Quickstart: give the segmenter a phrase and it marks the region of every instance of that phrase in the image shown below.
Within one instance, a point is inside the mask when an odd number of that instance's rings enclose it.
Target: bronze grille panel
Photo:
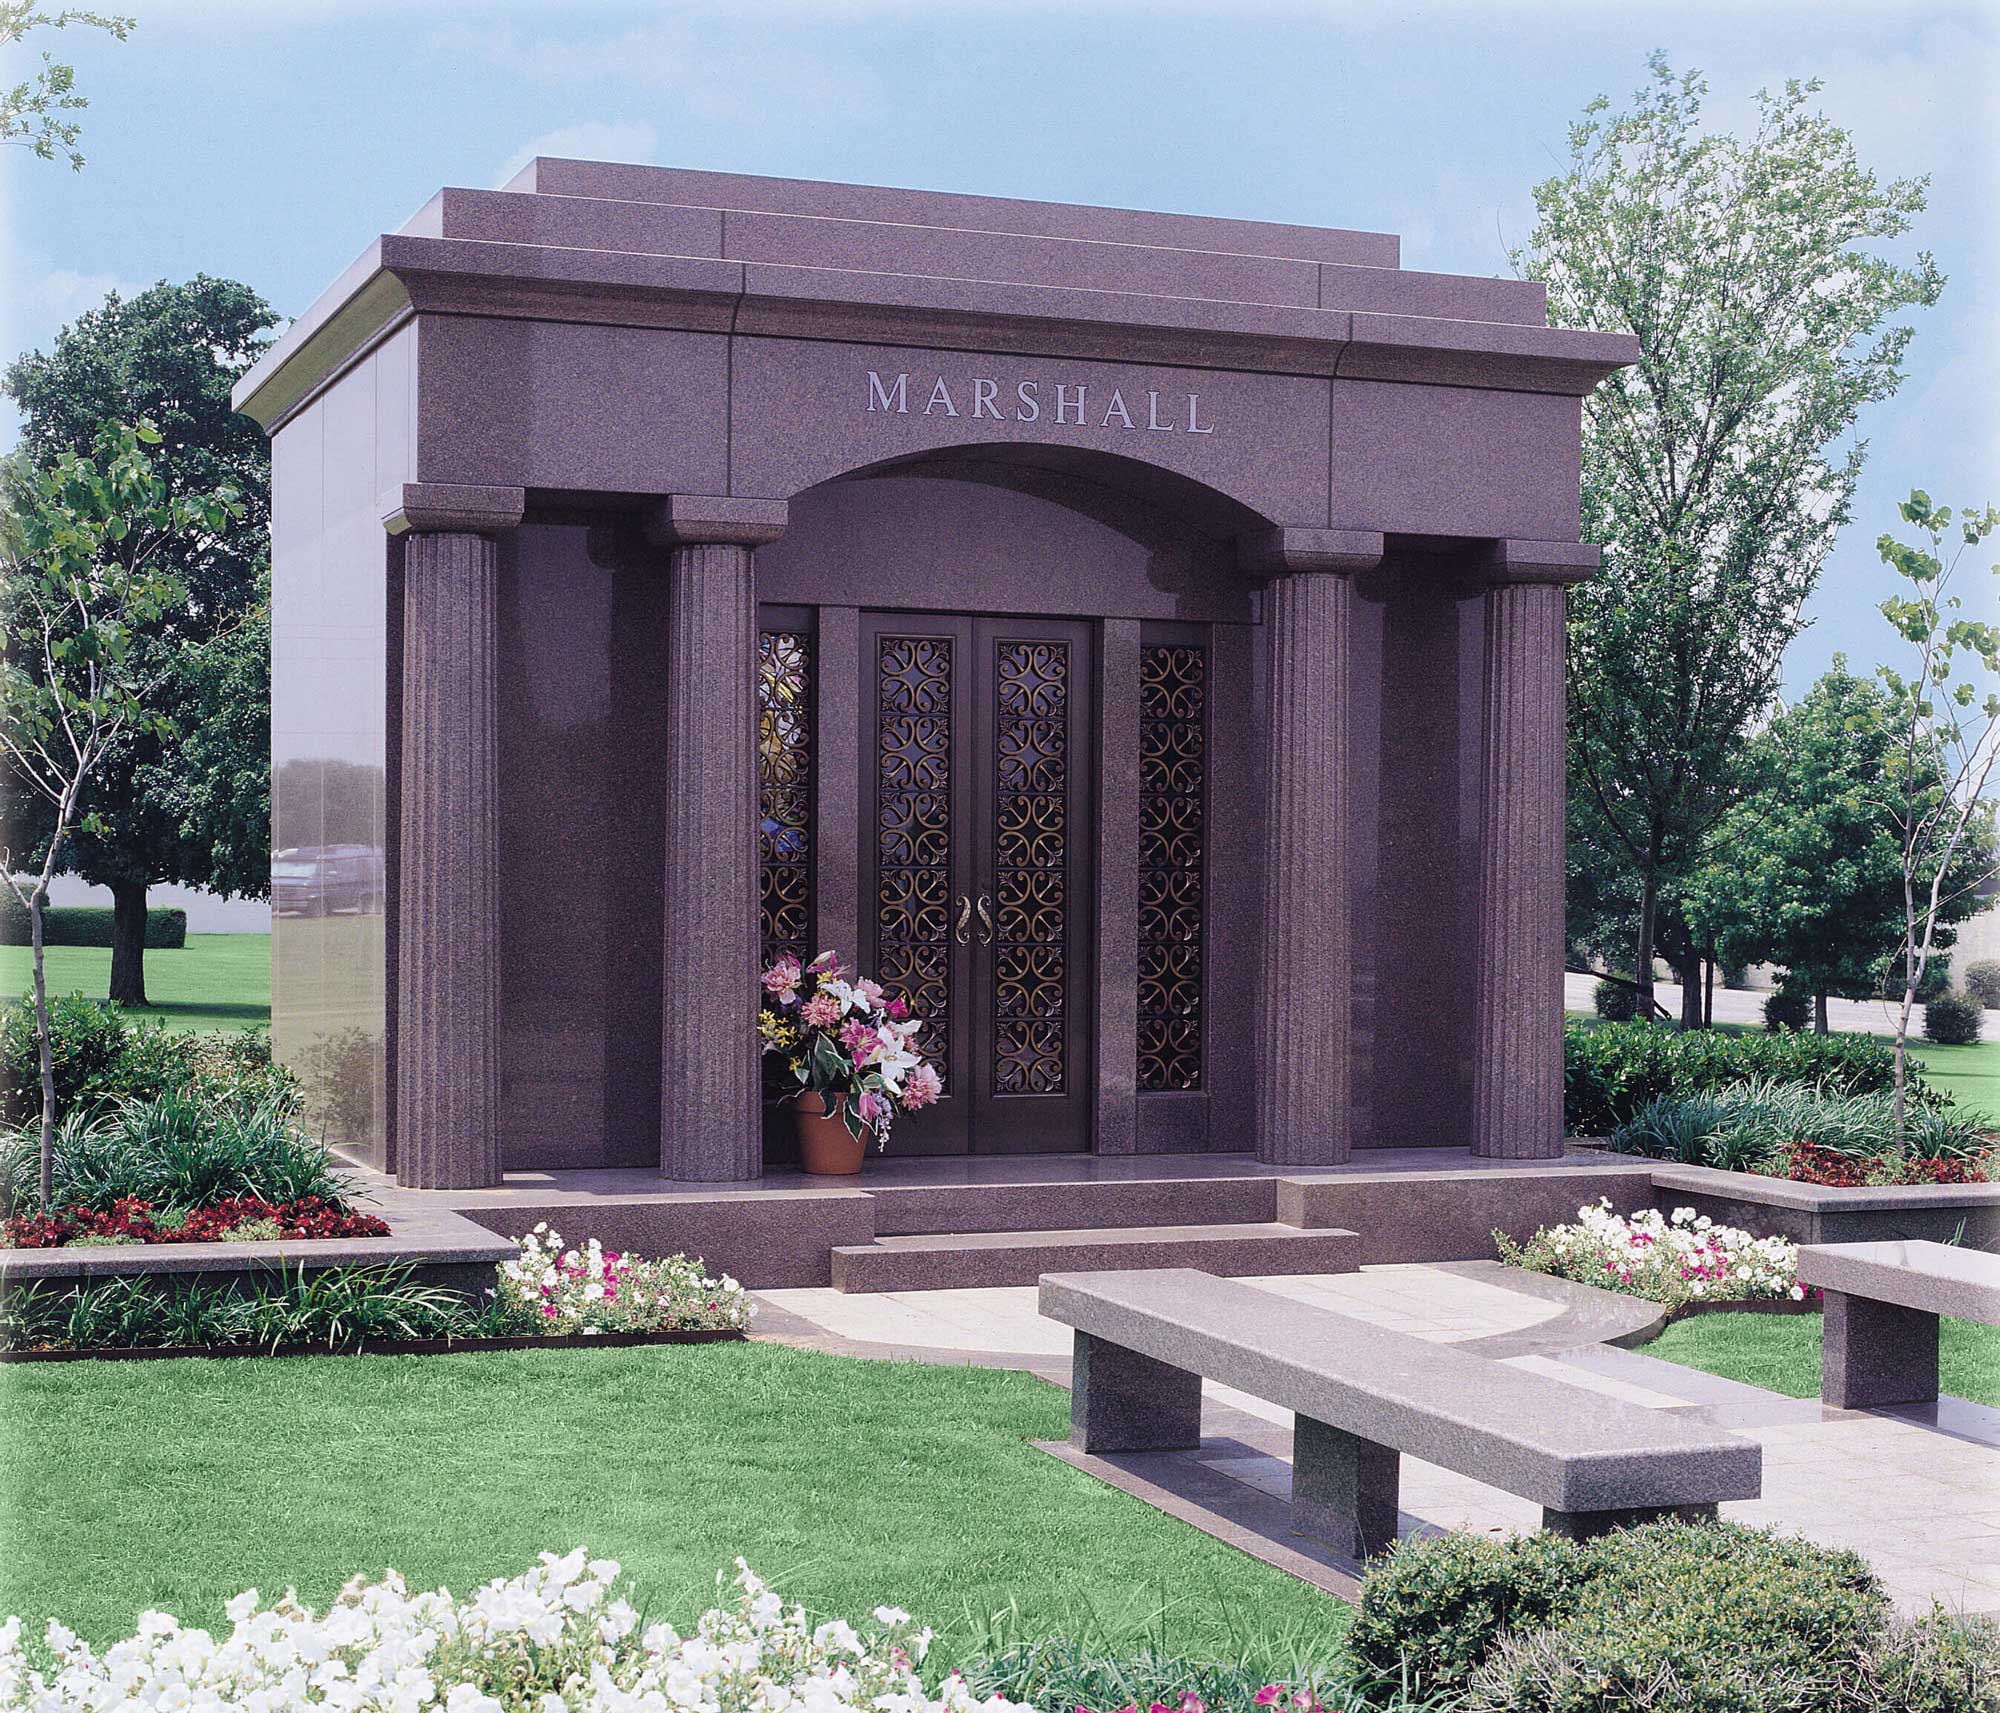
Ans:
[[[876,679],[878,724],[876,791],[878,977],[888,995],[903,997],[923,1024],[915,1045],[949,1087],[951,932],[953,639],[946,637],[884,637],[878,638]]]
[[[1142,1091],[1197,1090],[1203,1085],[1204,912],[1207,653],[1200,645],[1146,646],[1141,655],[1141,788],[1138,1022],[1138,1086]]]
[[[1070,648],[1062,641],[1002,641],[996,645],[994,1023],[994,1090],[1001,1094],[1061,1094],[1067,1084],[1065,998],[1067,989],[1070,765]]]
[[[806,962],[811,956],[812,643],[808,633],[767,629],[758,634],[758,696],[759,835],[762,957],[766,966],[787,952]]]

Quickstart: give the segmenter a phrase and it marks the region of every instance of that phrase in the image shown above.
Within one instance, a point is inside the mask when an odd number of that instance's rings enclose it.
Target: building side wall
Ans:
[[[415,334],[395,334],[294,416],[273,439],[272,741],[274,889],[272,983],[274,1053],[306,1079],[310,1120],[332,1142],[372,1161],[382,1161],[388,1143],[385,1055],[390,858],[390,545],[381,523],[381,493],[414,476]]]

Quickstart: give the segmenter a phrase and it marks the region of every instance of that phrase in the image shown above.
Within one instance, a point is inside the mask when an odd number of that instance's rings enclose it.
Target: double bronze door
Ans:
[[[888,1152],[911,1154],[1066,1151],[1090,1146],[1092,793],[1091,629],[1081,622],[874,613],[863,617],[861,647],[864,966],[924,1022],[916,1043],[944,1081],[938,1104],[895,1120]]]

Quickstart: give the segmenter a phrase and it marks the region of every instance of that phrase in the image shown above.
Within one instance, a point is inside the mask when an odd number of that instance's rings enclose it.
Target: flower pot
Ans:
[[[808,1175],[853,1176],[860,1172],[865,1154],[865,1141],[850,1135],[838,1109],[830,1116],[823,1114],[823,1097],[817,1093],[805,1092],[793,1098],[791,1103],[800,1144],[802,1168]]]

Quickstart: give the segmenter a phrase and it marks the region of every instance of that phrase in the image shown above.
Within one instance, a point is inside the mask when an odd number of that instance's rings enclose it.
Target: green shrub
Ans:
[[[1498,1538],[1456,1532],[1436,1538],[1405,1540],[1368,1570],[1347,1642],[1359,1683],[1377,1693],[1406,1690],[1416,1696],[1461,1689],[1504,1631],[1538,1626],[1567,1610],[1570,1586],[1579,1573],[1576,1546],[1548,1533]]]
[[[50,1000],[53,1070],[58,1115],[87,1112],[109,1100],[124,1097],[152,1099],[175,1088],[196,1087],[208,1096],[299,1105],[301,1087],[293,1073],[272,1063],[268,1031],[250,1030],[196,1034],[171,1031],[158,1021],[134,1022],[117,1006],[72,994]],[[32,1005],[23,999],[0,1013],[0,1125],[38,1124],[41,1104],[36,1026]]]
[[[1632,987],[1620,982],[1599,980],[1593,989],[1593,1004],[1597,1016],[1608,1021],[1629,1022],[1640,1014],[1640,1000],[1637,991]]]
[[[197,1086],[171,1088],[150,1098],[127,1097],[95,1111],[74,1107],[58,1126],[54,1152],[54,1203],[109,1211],[118,1200],[132,1196],[162,1208],[200,1208],[225,1199],[254,1196],[278,1205],[311,1195],[344,1204],[351,1194],[327,1147],[294,1124],[291,1105],[284,1099],[231,1098]],[[28,1210],[36,1204],[39,1168],[39,1131],[32,1126],[0,1134],[0,1215]]]
[[[0,1297],[0,1349],[96,1349],[311,1345],[330,1350],[351,1349],[363,1339],[457,1338],[476,1335],[483,1328],[487,1311],[462,1294],[417,1282],[408,1263],[371,1267],[280,1270],[267,1277],[215,1287],[198,1278],[122,1276],[99,1283],[34,1284]]]
[[[1895,1627],[1888,1642],[1866,1657],[1841,1707],[1854,1713],[2000,1713],[2000,1623],[1985,1615],[1957,1615],[1935,1605],[1928,1615]]]
[[[1975,960],[1966,966],[1963,977],[1966,991],[1986,1009],[2000,1009],[2000,960]]]
[[[1781,989],[1772,993],[1765,1001],[1762,1010],[1766,1030],[1773,1033],[1782,1030],[1804,1031],[1812,1027],[1814,1020],[1814,997],[1807,993]]]
[[[1835,1093],[1877,1093],[1893,1087],[1893,1051],[1888,1043],[1870,1036],[1797,1034],[1733,1035],[1708,1030],[1686,1031],[1644,1022],[1595,1025],[1572,1020],[1565,1030],[1565,1119],[1571,1134],[1603,1136],[1633,1117],[1647,1102],[1664,1095],[1690,1096],[1751,1079],[1807,1085]],[[1928,1089],[1915,1066],[1909,1068],[1910,1085],[1919,1105],[1946,1106],[1949,1099]]]
[[[43,911],[44,945],[53,946],[110,948],[113,944],[115,911],[109,906],[47,906]],[[184,950],[187,933],[187,911],[176,906],[147,909],[143,946],[149,950]],[[33,941],[29,912],[11,893],[0,894],[0,944],[27,946]]]
[[[1458,1535],[1404,1542],[1367,1574],[1349,1642],[1359,1676],[1384,1705],[1392,1693],[1461,1695],[1463,1708],[1481,1713],[1633,1713],[1654,1709],[1709,1713],[1796,1713],[1800,1708],[1833,1707],[1864,1656],[1888,1635],[1890,1604],[1867,1566],[1857,1555],[1736,1525],[1660,1523],[1622,1531],[1579,1545],[1545,1534],[1499,1539]]]
[[[1892,1094],[1847,1094],[1754,1078],[1700,1095],[1656,1097],[1611,1133],[1610,1144],[1614,1151],[1733,1171],[1779,1170],[1795,1142],[1850,1160],[1893,1159],[1905,1156],[1971,1162],[1984,1156],[1991,1147],[1974,1120],[1943,1111],[1918,1109],[1909,1113],[1899,1131]]]
[[[1975,1043],[1980,1039],[1983,1014],[1981,1006],[1968,997],[1953,993],[1946,993],[1928,1002],[1924,1009],[1923,1032],[1926,1039],[1937,1044],[1963,1045]]]

